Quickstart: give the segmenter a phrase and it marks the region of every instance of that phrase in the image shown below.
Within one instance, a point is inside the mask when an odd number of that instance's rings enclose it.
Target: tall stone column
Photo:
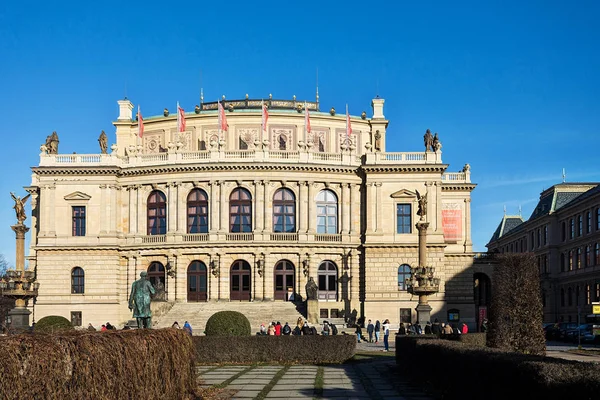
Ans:
[[[373,207],[375,211],[376,215],[376,222],[374,232],[378,233],[382,233],[382,215],[381,208],[376,206],[377,207]],[[376,198],[377,200],[375,204],[379,205],[382,204],[382,189],[381,191],[382,183],[380,182],[376,182],[375,184]]]
[[[367,218],[366,216],[367,233],[373,233],[375,228],[374,227],[375,223],[374,219],[377,206],[373,196],[374,190],[374,183],[372,182],[367,183],[366,203],[365,205]]]
[[[28,289],[23,288],[23,284],[27,282],[24,278],[25,252],[25,235],[30,229],[23,224],[21,220],[18,224],[11,226],[16,235],[16,261],[15,268],[18,273],[18,277],[15,279],[16,283],[16,286],[11,297],[15,299],[15,308],[8,313],[11,318],[11,324],[14,329],[25,329],[29,327],[29,315],[32,313],[26,308],[27,300],[32,297],[27,295]]]
[[[416,225],[418,232],[418,241],[419,251],[418,268],[425,268],[427,263],[427,229],[430,223],[426,222],[420,221]],[[421,292],[419,296],[418,304],[416,308],[417,314],[417,321],[423,328],[428,320],[429,322],[432,308],[428,303],[428,294],[425,292]]]
[[[171,182],[167,183],[168,197],[168,211],[167,219],[168,217],[167,226],[167,233],[173,233],[177,231],[177,216],[179,212],[178,208],[177,189],[177,183]]]
[[[228,216],[229,212],[229,206],[228,195],[225,194],[227,183],[220,180],[219,185],[220,190],[219,197],[219,215],[220,217],[219,232],[224,233],[229,231],[229,225],[227,221]]]
[[[307,224],[307,198],[306,187],[307,183],[300,181],[298,184],[298,205],[299,209],[297,213],[298,217],[298,227],[297,231],[300,233],[305,233]]]

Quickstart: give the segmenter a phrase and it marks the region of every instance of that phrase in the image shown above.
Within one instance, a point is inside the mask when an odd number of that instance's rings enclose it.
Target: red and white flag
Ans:
[[[267,123],[269,115],[267,107],[263,100],[262,105],[262,127],[263,131],[266,131],[267,127]]]
[[[141,112],[139,104],[138,106],[138,115],[137,113],[138,119],[138,137],[140,137],[140,139],[143,135],[144,128],[142,115]]]
[[[218,100],[218,124],[219,128],[223,131],[228,131],[228,126],[224,109],[223,105]]]
[[[311,128],[309,112],[306,102],[305,105],[305,126],[306,132],[310,133],[311,132]]]
[[[184,109],[180,107],[178,101],[177,104],[177,120],[178,132],[184,132],[186,128],[185,114]]]
[[[346,133],[348,138],[350,138],[351,133],[352,135],[352,130],[351,126],[350,117],[348,111],[348,106],[346,103]]]

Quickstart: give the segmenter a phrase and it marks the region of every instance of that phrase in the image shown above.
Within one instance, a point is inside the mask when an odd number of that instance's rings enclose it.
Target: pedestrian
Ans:
[[[367,331],[369,339],[369,343],[372,343],[373,341],[374,326],[371,320],[369,318],[367,326]]]
[[[193,332],[191,324],[187,321],[185,321],[183,328],[186,332],[188,332],[191,337],[193,334]]]
[[[267,330],[267,335],[275,335],[275,327],[273,322],[271,322],[268,327]]]
[[[290,326],[289,326],[288,322],[285,322],[285,324],[282,329],[282,334],[285,335],[290,335],[292,331]]]
[[[430,321],[427,321],[426,324],[424,332],[425,334],[430,335],[432,334],[432,325]]]
[[[488,331],[488,322],[487,318],[484,318],[481,324],[481,332],[485,332],[484,333]]]
[[[280,322],[281,321],[276,321],[278,322],[274,325],[275,333],[276,336],[281,336],[281,332],[282,326]]]
[[[107,328],[105,324],[104,323],[101,327],[101,330],[102,332],[107,331]]]
[[[405,323],[400,323],[398,333],[400,335],[405,335],[407,334],[405,325],[403,324]]]
[[[176,321],[172,324],[171,328],[180,329],[181,329],[177,321]]]
[[[324,321],[323,323],[322,330],[321,334],[324,335],[329,335],[330,333],[330,327],[328,321]]]
[[[96,328],[90,323],[89,322],[87,330],[90,331],[96,331]]]
[[[467,334],[468,332],[468,326],[463,322],[461,326],[461,330],[460,328],[461,334]]]
[[[267,335],[267,330],[264,323],[262,323],[260,327],[260,335]]]
[[[441,325],[438,319],[436,317],[431,327],[432,334],[436,335],[439,337],[442,333]]]
[[[388,352],[389,350],[389,336],[390,324],[389,319],[386,319],[383,324],[382,326],[384,333],[384,350],[382,351]]]
[[[380,334],[381,325],[379,320],[376,320],[375,326],[374,328],[375,340],[375,344],[378,344],[379,340]]]
[[[362,330],[359,324],[355,324],[355,332],[357,336],[358,342],[359,343],[361,343],[362,334]]]

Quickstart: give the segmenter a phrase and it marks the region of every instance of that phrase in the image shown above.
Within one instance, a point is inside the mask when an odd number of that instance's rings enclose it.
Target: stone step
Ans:
[[[176,303],[165,313],[154,318],[153,323],[154,327],[159,328],[170,327],[176,320],[181,327],[187,320],[191,325],[196,336],[203,333],[206,321],[216,312],[226,310],[238,311],[242,313],[248,318],[253,332],[258,332],[262,323],[266,325],[273,320],[275,322],[280,321],[282,325],[287,321],[291,327],[295,326],[298,318],[307,318],[298,310],[303,310],[302,304],[298,307],[292,302],[275,301],[255,302],[234,302],[225,301],[221,302]]]

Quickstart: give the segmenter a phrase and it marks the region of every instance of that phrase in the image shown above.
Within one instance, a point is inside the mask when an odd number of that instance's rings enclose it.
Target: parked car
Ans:
[[[582,324],[572,329],[569,329],[565,332],[565,336],[564,340],[568,342],[574,343],[578,343],[579,341],[579,336],[583,337],[585,333],[586,332],[590,331],[591,333],[593,324],[585,323],[587,324]],[[583,338],[581,341],[583,342]]]
[[[576,322],[560,322],[555,326],[551,340],[555,340],[566,341],[567,339],[567,331],[577,329],[578,325]]]

